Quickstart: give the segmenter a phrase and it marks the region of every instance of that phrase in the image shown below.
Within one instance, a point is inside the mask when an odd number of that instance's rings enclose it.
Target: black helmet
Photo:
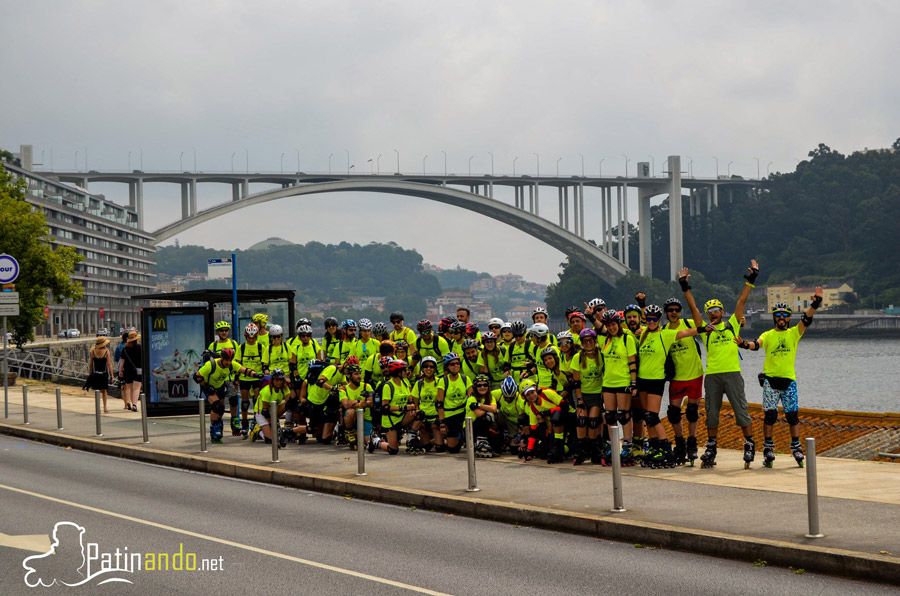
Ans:
[[[394,323],[400,321],[404,321],[404,316],[401,312],[397,311],[390,313],[389,319],[391,323]]]
[[[332,326],[337,326],[338,324],[338,320],[334,317],[327,317],[324,321],[324,325],[325,327]]]
[[[520,320],[516,320],[512,322],[511,329],[514,336],[519,337],[524,336],[526,332],[526,326],[524,322]]]

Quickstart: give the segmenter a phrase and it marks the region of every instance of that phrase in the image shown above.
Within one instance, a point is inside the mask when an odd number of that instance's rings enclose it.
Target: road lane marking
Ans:
[[[0,484],[0,489],[33,497],[59,504],[116,518],[219,544],[297,563],[328,571],[387,585],[414,592],[434,596],[451,596],[445,593],[351,570],[249,545],[207,535],[180,528],[111,511],[11,486]]]

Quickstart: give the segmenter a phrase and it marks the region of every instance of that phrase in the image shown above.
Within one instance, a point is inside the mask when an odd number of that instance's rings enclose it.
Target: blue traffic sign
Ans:
[[[6,284],[14,282],[19,276],[20,269],[18,261],[10,255],[4,253],[0,255],[0,283]]]

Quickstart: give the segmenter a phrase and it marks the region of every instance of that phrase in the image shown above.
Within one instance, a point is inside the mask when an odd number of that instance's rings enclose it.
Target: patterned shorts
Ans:
[[[792,381],[785,390],[777,390],[771,387],[767,378],[763,385],[763,410],[776,410],[779,402],[781,402],[784,413],[797,412],[799,408],[797,386],[796,381]]]

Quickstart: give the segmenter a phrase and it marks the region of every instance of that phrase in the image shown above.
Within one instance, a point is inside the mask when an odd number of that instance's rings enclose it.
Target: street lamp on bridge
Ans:
[[[628,175],[628,167],[630,160],[627,155],[628,154],[622,154],[625,159],[625,177],[629,176]]]
[[[396,165],[397,163],[396,169],[396,173],[400,175],[400,155],[398,150],[397,149],[393,149],[396,155]]]
[[[245,165],[246,173],[250,174],[249,173],[249,152],[247,148],[244,149],[245,155]]]
[[[348,149],[345,149],[346,157],[347,169],[347,173],[349,176],[351,167],[350,162],[350,153]]]
[[[494,154],[490,151],[486,152],[489,154],[491,161],[491,176],[494,176]]]
[[[195,148],[193,150],[193,171],[196,172],[198,171],[197,164],[197,152]]]
[[[556,176],[558,179],[559,175],[559,165],[560,161],[564,158],[560,157],[557,157],[559,158],[556,161]]]
[[[180,152],[179,161],[179,172],[183,172],[183,157],[184,151]]]
[[[328,163],[328,173],[331,174],[332,172],[332,165],[333,153],[331,153],[329,154]]]
[[[520,158],[517,156],[515,156],[512,163],[512,175],[515,176],[516,174],[516,161]]]
[[[727,177],[730,178],[731,176],[730,170],[731,166],[733,163],[733,161],[729,161],[727,167]]]
[[[427,152],[423,157],[423,176],[425,175],[426,171],[426,164],[428,156]]]
[[[379,153],[376,159],[376,172],[379,176],[380,174],[380,160],[383,154]]]
[[[132,151],[129,150],[128,153],[128,171],[130,172],[132,169]]]
[[[579,154],[581,161],[581,176],[584,177],[585,175],[584,159],[584,155],[580,153]]]
[[[280,169],[282,175],[284,172],[284,164],[285,152],[282,152],[280,158]]]
[[[234,173],[235,169],[234,161],[235,161],[236,156],[236,152],[233,152],[231,156],[231,172]]]
[[[75,160],[74,169],[77,170],[78,170],[78,166],[79,156],[80,151],[76,149],[75,154]]]
[[[536,177],[540,177],[540,158],[538,153],[534,153],[534,154],[536,158]]]
[[[598,169],[599,173],[599,177],[603,178],[602,177],[602,167],[603,163],[605,160],[605,158],[601,158],[599,161]]]
[[[472,160],[474,157],[474,155],[470,155],[468,159],[468,175],[471,176],[471,164]]]
[[[296,155],[297,159],[297,173],[299,174],[301,170],[300,157],[300,152],[299,148],[295,148]]]
[[[686,156],[688,160],[689,165],[688,169],[688,173],[689,177],[693,178],[693,173],[692,168],[693,162],[693,158]]]
[[[443,156],[444,176],[447,176],[447,154],[445,150],[441,150],[442,156]]]

